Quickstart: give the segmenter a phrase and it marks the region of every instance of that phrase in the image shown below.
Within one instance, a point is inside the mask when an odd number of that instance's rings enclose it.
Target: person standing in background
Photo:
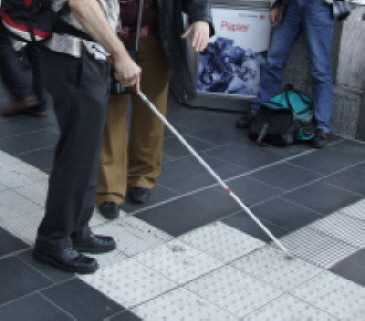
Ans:
[[[240,128],[248,128],[255,114],[259,111],[261,103],[269,101],[271,97],[280,91],[284,68],[292,49],[294,43],[299,33],[303,30],[305,34],[310,58],[310,68],[312,79],[312,88],[314,115],[315,124],[316,128],[315,135],[312,141],[312,146],[316,148],[322,148],[328,144],[328,134],[331,130],[331,123],[333,101],[332,53],[332,46],[334,26],[334,20],[331,6],[322,0],[289,0],[284,3],[283,0],[278,0],[273,3],[270,14],[271,21],[273,25],[271,44],[268,54],[267,63],[262,65],[259,92],[257,97],[251,106],[251,113],[244,115],[237,121],[236,126]]]
[[[112,94],[109,101],[106,124],[103,140],[100,172],[96,198],[96,204],[104,217],[111,219],[119,216],[120,205],[124,202],[128,188],[130,198],[135,203],[143,203],[147,201],[161,171],[161,167],[163,147],[164,125],[135,94],[128,95]],[[206,48],[209,38],[213,33],[212,21],[210,7],[210,0],[184,0],[180,1],[162,0],[144,0],[144,7],[141,34],[137,56],[137,61],[143,72],[141,83],[141,89],[162,114],[166,115],[170,75],[171,71],[181,76],[181,84],[187,91],[195,93],[194,82],[188,70],[189,61],[186,56],[184,39],[191,35],[191,43],[196,52],[201,52]],[[134,48],[139,0],[120,0],[122,29],[120,35],[127,48]],[[129,97],[132,101],[132,105],[129,136],[128,140],[126,121],[126,108]],[[187,14],[189,25],[188,29],[184,31],[183,13]]]

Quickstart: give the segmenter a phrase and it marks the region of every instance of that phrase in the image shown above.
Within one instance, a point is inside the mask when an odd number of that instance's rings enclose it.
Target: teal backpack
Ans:
[[[281,92],[271,98],[270,101],[261,104],[260,109],[251,122],[249,130],[249,137],[260,145],[269,145],[286,146],[298,142],[308,141],[313,138],[315,129],[313,118],[313,111],[312,100],[310,96],[294,88],[292,84],[286,84]]]

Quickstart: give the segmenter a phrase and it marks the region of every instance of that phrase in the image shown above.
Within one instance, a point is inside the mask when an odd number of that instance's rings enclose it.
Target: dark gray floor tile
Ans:
[[[136,217],[143,220],[152,225],[164,231],[173,236],[178,236],[198,227],[200,227],[227,216],[239,210],[238,205],[227,195],[221,194],[212,189],[208,189],[187,197],[183,197],[168,203],[147,210],[137,214]]]
[[[308,146],[300,145],[295,145],[283,148],[271,146],[261,146],[257,145],[253,142],[249,142],[245,143],[233,143],[217,147],[207,151],[207,154],[237,165],[251,170],[262,166],[271,164],[274,162],[279,161],[291,156],[296,155],[308,149]]]
[[[245,176],[243,176],[226,182],[227,184],[233,191],[241,200],[245,205],[250,206],[263,202],[269,199],[279,195],[283,193],[281,189],[265,184],[255,179]],[[225,193],[224,189],[220,189],[221,193]]]
[[[353,262],[350,257],[345,259],[338,263],[329,270],[331,271],[342,277],[355,282],[359,284],[360,285],[365,286],[365,280],[364,265],[361,265],[353,263]]]
[[[207,169],[200,164],[194,156],[188,156],[170,162],[164,165],[161,175],[158,180],[158,184],[172,189],[183,194],[207,186],[217,183],[217,181],[208,173]],[[230,164],[203,154],[201,155],[207,164],[223,179],[241,174],[245,170],[241,167]]]
[[[365,267],[365,249],[361,249],[349,257],[349,260],[355,264],[360,265],[364,267]]]
[[[339,142],[319,150],[316,150],[312,153],[295,158],[289,161],[292,163],[325,175],[330,175],[335,172],[343,169],[349,166],[357,164],[365,160],[365,147],[362,149],[358,147],[354,147],[350,142],[346,141],[342,142]]]
[[[50,288],[41,292],[45,297],[53,302],[75,318],[77,321],[100,321],[119,312],[124,310],[124,308],[105,296],[105,295],[96,290],[79,279],[75,279]]]
[[[355,202],[362,197],[360,195],[337,188],[337,187],[328,185],[322,182],[317,182],[298,189],[292,192],[287,193],[283,197],[305,207],[309,208],[324,215],[327,215],[339,209]]]
[[[320,175],[294,165],[289,164],[286,162],[276,165],[270,166],[252,174],[251,176],[261,181],[271,185],[282,189],[286,191],[290,190],[299,186],[304,185],[320,177]]]
[[[222,220],[222,222],[241,231],[250,235],[253,237],[263,240],[265,242],[270,243],[271,239],[260,227],[249,215],[243,212],[239,212],[241,213],[234,214]],[[279,238],[284,236],[290,232],[290,231],[284,229],[265,220],[260,220],[263,225],[272,233],[274,237]]]
[[[129,197],[127,192],[126,200],[122,205],[122,209],[127,212],[130,213],[141,210],[144,206],[152,206],[168,199],[174,197],[178,195],[179,194],[166,188],[158,185],[151,190],[151,196],[150,196],[145,204],[136,204],[131,201]]]
[[[111,318],[108,318],[104,321],[142,321],[142,319],[138,317],[138,316],[133,313],[129,311],[125,311],[125,312],[119,314]]]
[[[19,155],[18,158],[31,165],[41,170],[45,170],[52,167],[53,156],[54,152],[54,147],[49,147],[51,148],[46,148],[34,151]]]
[[[16,256],[19,258],[23,261],[30,265],[36,270],[38,271],[49,279],[54,282],[60,282],[68,280],[73,279],[76,277],[73,273],[60,270],[61,269],[56,269],[52,266],[41,263],[35,260],[33,260],[32,255],[32,250],[27,250]]]
[[[0,150],[8,153],[14,156],[46,147],[55,146],[58,136],[58,135],[47,129],[42,129],[44,130],[40,130],[19,135],[8,137],[0,138]]]
[[[318,219],[322,218],[319,214],[307,209],[292,203],[280,198],[276,198],[259,205],[252,208],[254,214],[261,219],[263,219],[283,228],[286,230],[293,231],[309,224]]]
[[[22,298],[0,307],[0,321],[49,321],[71,321],[75,319],[69,315],[44,298],[38,294],[33,295]]]
[[[164,140],[164,153],[170,156],[177,157],[183,157],[187,155],[190,155],[190,153],[186,147],[175,137],[170,137]],[[213,145],[209,143],[203,141],[191,136],[187,136],[183,137],[185,138],[189,145],[191,145],[198,153],[213,147]]]
[[[39,290],[52,284],[52,282],[43,276],[27,264],[17,258],[5,258],[0,260],[0,305],[6,302],[10,301]]]
[[[37,131],[41,129],[48,128],[49,124],[42,118],[37,118],[26,116],[19,116],[21,117],[2,118],[3,120],[0,125],[0,138],[28,133],[32,131]]]
[[[333,175],[325,179],[324,182],[338,186],[360,194],[365,195],[365,162],[344,171]]]
[[[17,251],[29,248],[29,245],[28,245],[24,242],[18,238],[17,238],[4,229],[0,227],[0,258],[5,255],[7,255]]]

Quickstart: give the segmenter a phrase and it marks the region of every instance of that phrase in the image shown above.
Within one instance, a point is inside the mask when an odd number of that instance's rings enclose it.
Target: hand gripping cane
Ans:
[[[274,242],[285,254],[285,257],[289,259],[293,258],[292,256],[279,240],[274,237],[270,231],[261,222],[252,212],[248,207],[244,205],[242,201],[239,198],[223,181],[213,170],[198,154],[187,142],[178,132],[167,120],[157,109],[142,92],[137,92],[137,94],[156,115],[169,129],[190,152],[198,161],[201,165],[205,167],[210,174],[239,205],[259,226]]]

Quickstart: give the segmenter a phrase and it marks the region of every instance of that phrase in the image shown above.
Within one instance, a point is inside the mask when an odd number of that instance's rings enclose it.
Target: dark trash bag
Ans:
[[[250,125],[249,132],[249,137],[260,145],[267,145],[286,146],[298,142],[308,141],[312,139],[314,135],[315,128],[313,120],[313,113],[312,100],[307,94],[295,89],[291,84],[287,84],[281,92],[271,98],[269,102],[261,104],[259,113],[253,119]]]

